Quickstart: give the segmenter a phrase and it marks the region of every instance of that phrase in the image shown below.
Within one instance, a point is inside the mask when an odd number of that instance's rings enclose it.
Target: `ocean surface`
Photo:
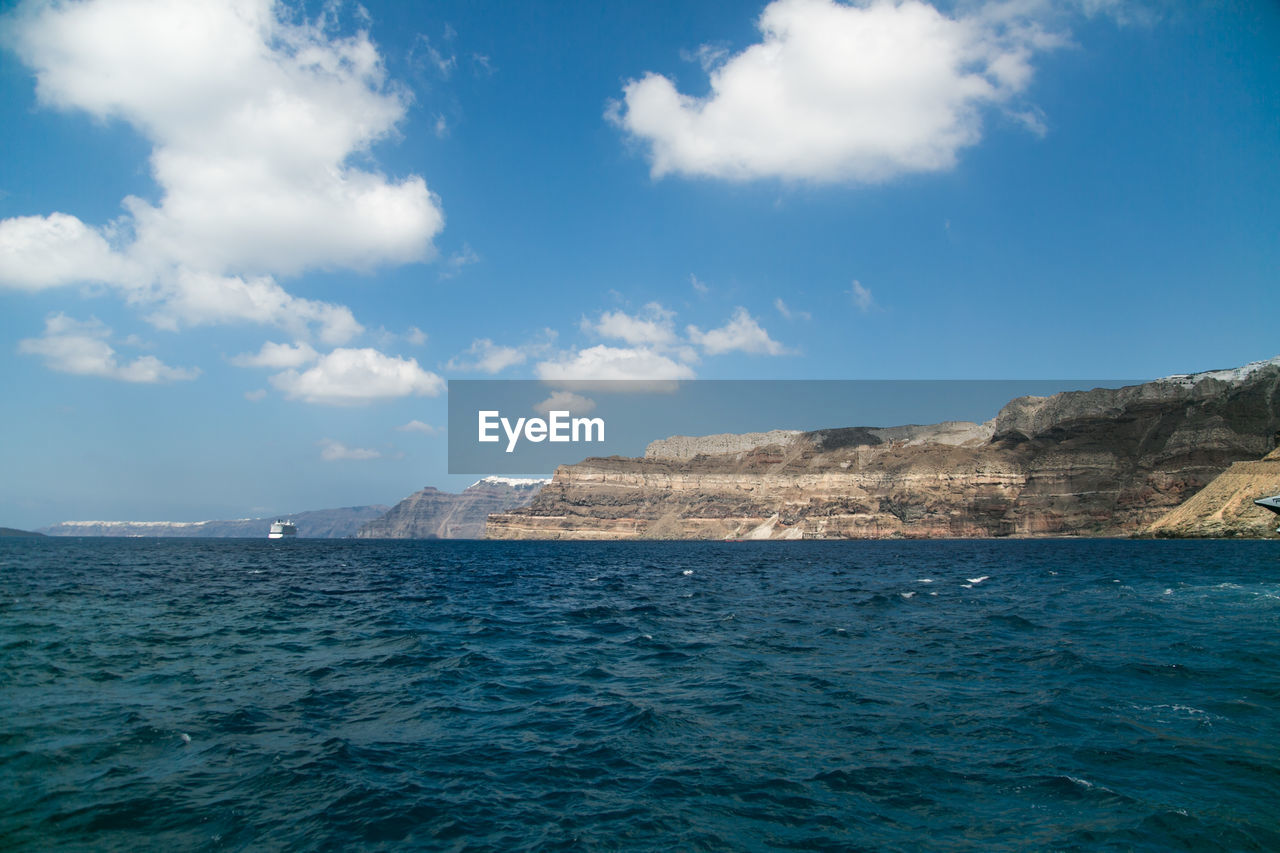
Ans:
[[[0,541],[0,850],[146,850],[1280,850],[1280,542],[1000,541],[996,542],[570,543],[57,539]]]

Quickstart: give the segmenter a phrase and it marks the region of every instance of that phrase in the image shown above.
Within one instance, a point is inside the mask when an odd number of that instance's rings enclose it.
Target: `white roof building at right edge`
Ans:
[[[472,484],[468,488],[483,484],[496,485],[506,485],[515,488],[525,488],[536,485],[545,485],[552,482],[552,478],[514,478],[495,476],[486,476]]]
[[[1239,367],[1188,374],[1176,374],[1161,378],[1160,382],[1176,383],[1190,388],[1202,380],[1211,379],[1234,383],[1242,381],[1255,372],[1270,366],[1280,366],[1280,355],[1270,359],[1253,362]]]

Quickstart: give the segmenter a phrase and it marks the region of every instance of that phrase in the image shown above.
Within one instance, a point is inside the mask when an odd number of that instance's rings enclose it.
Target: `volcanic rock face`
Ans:
[[[432,487],[427,487],[403,500],[381,517],[365,524],[356,534],[357,538],[396,539],[484,538],[486,517],[490,514],[503,512],[525,505],[536,496],[547,480],[485,477],[459,494],[444,492]]]
[[[780,436],[776,442],[731,452],[688,456],[689,441],[656,441],[644,458],[594,458],[556,470],[554,480],[527,507],[489,517],[489,538],[911,538],[1076,535],[1117,536],[1134,534],[1176,507],[1236,461],[1255,459],[1274,448],[1280,423],[1280,359],[1230,371],[1174,377],[1142,385],[1014,399],[990,423],[878,428],[846,428]]]
[[[1280,494],[1280,448],[1260,461],[1235,463],[1187,501],[1150,525],[1142,534],[1151,536],[1185,538],[1272,537],[1280,517],[1268,510],[1253,503],[1256,498]]]

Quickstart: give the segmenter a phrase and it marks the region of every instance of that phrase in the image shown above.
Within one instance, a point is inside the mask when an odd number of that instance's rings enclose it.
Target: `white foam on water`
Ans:
[[[989,576],[979,576],[981,577],[967,579],[969,583],[974,585],[979,584],[989,579]]]
[[[904,592],[900,593],[901,597],[908,600],[916,594],[913,590],[908,592]]]
[[[922,578],[917,580],[918,583],[926,584],[935,582],[932,578]]]
[[[682,575],[686,576],[690,576],[695,573],[694,572],[694,571],[690,569],[685,569],[687,570],[683,570]]]

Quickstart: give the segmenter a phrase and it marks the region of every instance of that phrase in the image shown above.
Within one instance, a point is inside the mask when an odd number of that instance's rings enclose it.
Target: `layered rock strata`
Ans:
[[[1184,503],[1150,525],[1143,534],[1163,538],[1267,538],[1276,536],[1275,529],[1280,522],[1280,516],[1253,503],[1256,498],[1280,494],[1280,448],[1259,461],[1235,463]]]
[[[687,454],[691,441],[656,441],[644,458],[593,458],[557,469],[554,478],[527,507],[490,516],[487,531],[490,538],[626,539],[631,538],[707,539],[740,538],[799,539],[1042,536],[1128,536],[1142,530],[1195,493],[1236,461],[1255,460],[1275,446],[1280,423],[1280,359],[1228,371],[1178,376],[1134,386],[1015,399],[987,424],[950,423],[929,426],[845,428],[779,436],[765,445],[752,438],[738,451]]]

